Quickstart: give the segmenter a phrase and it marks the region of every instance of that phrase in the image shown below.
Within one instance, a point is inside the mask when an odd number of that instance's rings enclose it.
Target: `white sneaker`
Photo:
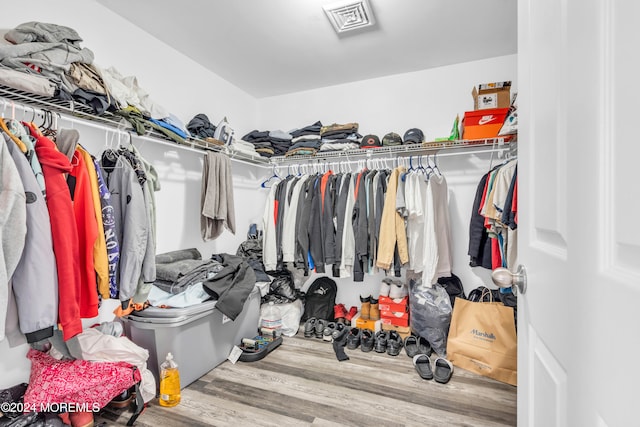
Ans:
[[[390,284],[383,281],[380,285],[380,290],[379,295],[382,296],[388,297],[390,292],[390,288],[391,288]]]
[[[399,284],[393,283],[390,285],[389,296],[392,299],[399,299],[403,298],[408,295],[408,291],[405,285],[403,284]]]

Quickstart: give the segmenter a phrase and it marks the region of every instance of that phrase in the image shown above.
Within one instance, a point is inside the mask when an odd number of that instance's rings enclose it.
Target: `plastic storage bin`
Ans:
[[[150,307],[136,315],[130,315],[123,318],[125,333],[133,342],[149,351],[148,368],[155,376],[157,385],[159,385],[159,368],[167,353],[171,352],[180,367],[181,388],[184,388],[226,360],[234,345],[240,342],[242,338],[255,336],[258,330],[260,311],[260,293],[255,287],[245,302],[243,310],[234,322],[214,308],[217,301],[208,301],[191,307],[166,309]]]

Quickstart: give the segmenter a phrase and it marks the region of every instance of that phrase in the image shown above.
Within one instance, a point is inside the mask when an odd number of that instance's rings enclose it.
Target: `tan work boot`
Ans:
[[[371,298],[370,301],[369,318],[372,320],[378,320],[380,319],[380,315],[378,299]]]
[[[370,304],[371,296],[364,297],[360,296],[361,305],[360,314],[360,318],[364,320],[369,320],[370,312]]]

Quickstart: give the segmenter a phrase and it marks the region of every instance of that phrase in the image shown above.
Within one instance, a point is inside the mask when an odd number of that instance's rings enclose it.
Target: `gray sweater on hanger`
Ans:
[[[53,336],[53,326],[57,324],[58,314],[58,284],[49,213],[44,196],[27,158],[7,135],[4,135],[8,149],[15,164],[23,184],[26,198],[26,235],[24,247],[20,261],[16,267],[12,277],[12,286],[15,297],[19,322],[9,321],[7,326],[19,323],[20,330],[26,337],[28,342],[32,343]],[[7,330],[7,335],[12,335],[13,331]]]

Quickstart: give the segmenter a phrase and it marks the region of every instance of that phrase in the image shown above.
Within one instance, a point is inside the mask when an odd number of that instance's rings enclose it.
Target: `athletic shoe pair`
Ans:
[[[408,295],[408,291],[406,285],[402,281],[390,278],[386,278],[382,280],[380,287],[380,296],[384,296],[393,299],[400,299]]]

